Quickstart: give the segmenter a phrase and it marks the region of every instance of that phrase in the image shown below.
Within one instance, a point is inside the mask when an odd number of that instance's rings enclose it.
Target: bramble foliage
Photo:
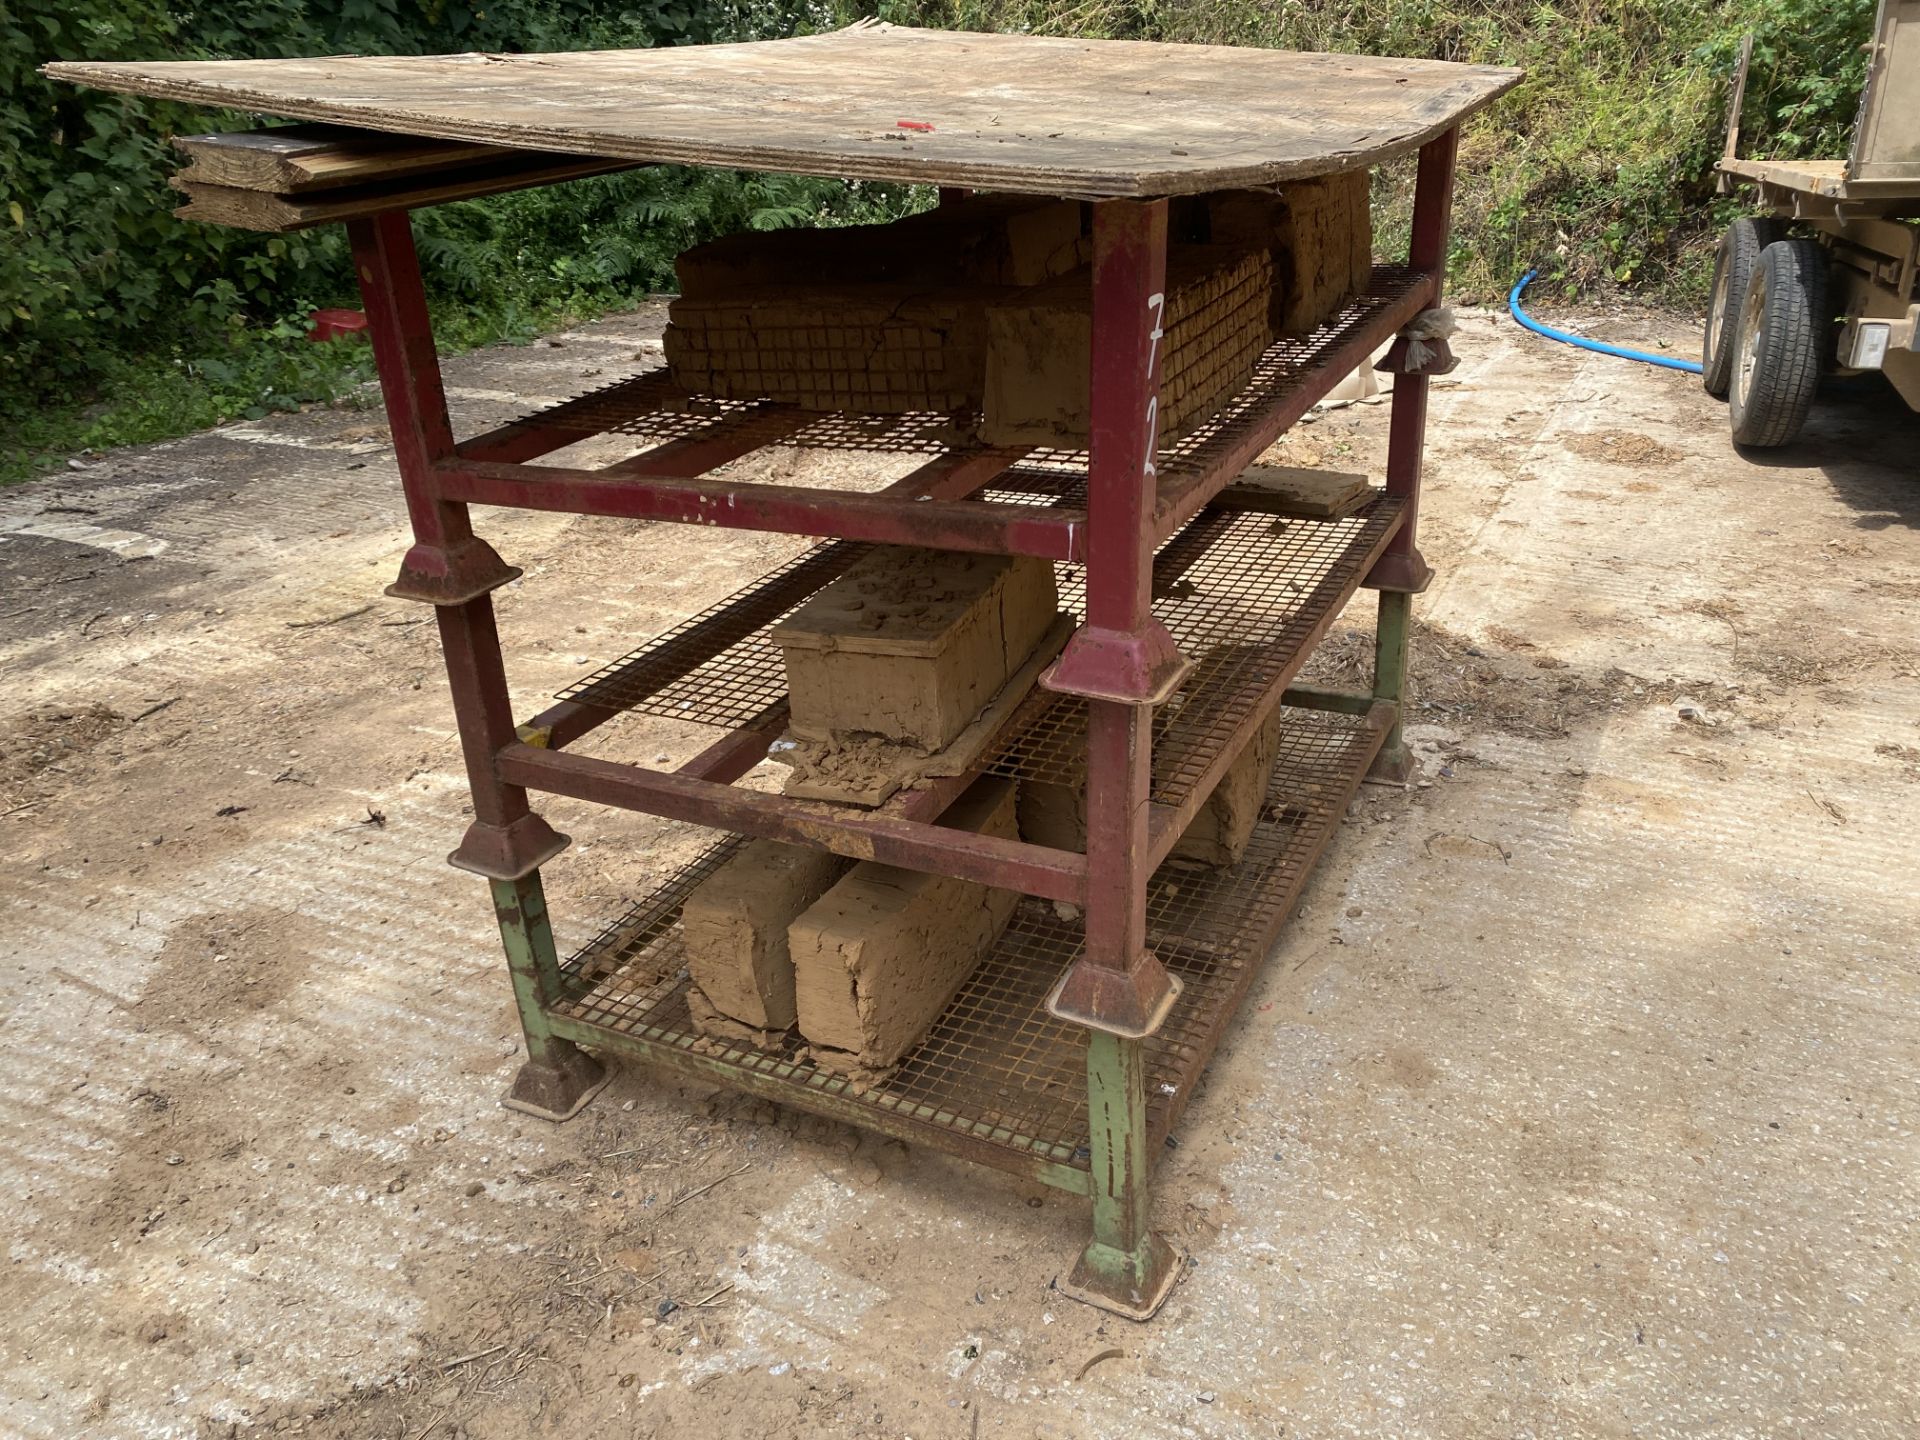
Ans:
[[[882,17],[904,23],[1393,55],[1526,67],[1527,81],[1464,132],[1451,269],[1457,296],[1493,300],[1529,263],[1542,265],[1542,289],[1579,290],[1610,282],[1679,301],[1701,298],[1719,230],[1736,207],[1713,199],[1710,170],[1722,144],[1728,88],[1742,35],[1757,36],[1745,116],[1746,154],[1844,155],[1864,72],[1875,0],[878,0]],[[1403,237],[1409,188],[1403,175],[1381,198],[1382,238]]]
[[[224,58],[300,54],[537,50],[631,47],[784,34],[832,23],[831,14],[800,0],[698,5],[686,0],[502,0],[478,5],[449,0],[250,0],[246,6],[213,6],[186,0],[15,0],[0,9],[0,420],[21,448],[43,448],[71,431],[47,432],[47,401],[106,392],[135,373],[129,357],[151,358],[158,388],[171,396],[143,422],[116,426],[79,443],[110,443],[330,395],[365,373],[364,360],[294,350],[302,315],[320,304],[358,304],[341,226],[273,237],[173,220],[166,177],[180,165],[169,135],[252,126],[252,119],[52,83],[36,71],[48,59]],[[524,328],[530,317],[601,310],[670,283],[672,255],[695,241],[738,228],[837,222],[892,213],[913,202],[904,189],[792,177],[724,174],[663,167],[429,210],[417,217],[418,242],[435,300],[459,308],[474,339]],[[209,405],[194,405],[181,378],[199,380]],[[17,476],[21,455],[0,455],[0,477]]]
[[[1381,53],[1526,66],[1526,83],[1466,129],[1451,268],[1457,296],[1493,300],[1528,263],[1564,292],[1612,284],[1676,300],[1700,297],[1716,233],[1739,204],[1713,197],[1709,179],[1740,36],[1757,35],[1745,117],[1747,154],[1844,155],[1861,81],[1875,0],[721,0],[259,0],[223,7],[196,0],[13,0],[0,6],[0,483],[64,449],[142,439],[337,394],[368,373],[361,345],[303,346],[299,318],[316,305],[357,303],[338,226],[276,238],[172,220],[170,134],[246,127],[250,120],[49,83],[36,70],[51,58],[129,59],[609,48],[771,36],[832,27],[869,12],[900,23]],[[727,230],[877,218],[926,200],[896,187],[661,167],[426,211],[417,218],[418,241],[446,336],[477,342],[607,308],[670,282],[672,256],[687,245]],[[1383,249],[1405,238],[1408,180],[1403,167],[1382,182],[1378,215]]]

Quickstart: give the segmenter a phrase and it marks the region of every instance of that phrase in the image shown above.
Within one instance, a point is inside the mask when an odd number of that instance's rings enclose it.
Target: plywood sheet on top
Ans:
[[[130,63],[56,62],[44,68],[54,78],[135,94],[411,135],[632,160],[699,164],[1097,198],[1186,194],[1260,185],[1374,164],[1438,134],[1519,82],[1520,71],[1431,61],[1224,47],[943,32],[867,23],[836,32],[776,41],[624,51]]]

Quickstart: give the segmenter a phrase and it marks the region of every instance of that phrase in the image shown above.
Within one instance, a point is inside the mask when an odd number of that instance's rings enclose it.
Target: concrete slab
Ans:
[[[1688,379],[1550,346],[1482,314],[1454,342],[1465,363],[1438,391],[1425,546],[1441,576],[1420,609],[1417,790],[1365,791],[1165,1160],[1157,1214],[1196,1262],[1158,1321],[1139,1328],[1065,1301],[1049,1288],[1082,1241],[1084,1206],[951,1161],[627,1068],[579,1120],[555,1129],[498,1108],[519,1044],[481,885],[441,863],[463,824],[463,788],[430,623],[378,595],[405,547],[390,455],[373,411],[285,416],[114,456],[0,495],[0,1182],[10,1199],[0,1430],[18,1437],[606,1433],[913,1435],[1907,1437],[1920,1417],[1914,1285],[1920,901],[1909,860],[1920,819],[1920,424],[1890,401],[1844,396],[1820,407],[1806,445],[1756,464],[1730,451],[1723,412]],[[794,552],[788,539],[486,512],[481,527],[528,576],[499,598],[519,709]],[[449,364],[462,429],[657,360],[658,309]],[[552,906],[569,945],[701,843],[690,829],[557,802],[550,817],[580,842],[551,872]],[[1387,411],[1361,404],[1296,432],[1270,460],[1378,470]],[[681,759],[711,738],[699,728],[631,718],[595,738],[600,754]],[[742,469],[794,483],[878,483],[905,468],[777,453]],[[1353,672],[1365,647],[1337,634],[1315,673]],[[1630,315],[1684,347],[1685,327]]]

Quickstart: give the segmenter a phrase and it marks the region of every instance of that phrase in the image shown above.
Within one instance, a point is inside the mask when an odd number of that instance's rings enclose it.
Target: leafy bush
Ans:
[[[1530,262],[1564,292],[1614,285],[1678,300],[1701,295],[1715,235],[1738,203],[1713,198],[1709,179],[1739,37],[1757,35],[1745,124],[1749,154],[1842,155],[1851,126],[1875,0],[749,0],[696,4],[691,0],[250,0],[246,6],[213,6],[191,0],[15,0],[0,9],[0,437],[0,481],[64,447],[155,437],[233,414],[333,396],[367,371],[354,347],[301,346],[299,317],[318,304],[357,303],[339,227],[277,238],[177,222],[169,214],[170,134],[246,127],[248,119],[47,83],[36,67],[54,58],[132,59],[632,47],[766,36],[842,25],[864,10],[901,23],[1395,54],[1526,66],[1526,84],[1468,127],[1464,140],[1452,262],[1456,295],[1492,300]],[[454,338],[478,341],[609,306],[670,282],[672,255],[692,242],[733,229],[878,218],[926,200],[892,187],[661,167],[422,212],[417,231],[431,290]],[[1384,242],[1404,234],[1409,185],[1404,166],[1383,181],[1378,212]],[[98,414],[85,409],[101,393],[115,396]]]
[[[1455,213],[1454,289],[1461,297],[1495,299],[1527,264],[1541,264],[1545,283],[1566,292],[1612,284],[1679,301],[1702,297],[1718,231],[1737,207],[1713,198],[1710,172],[1722,142],[1727,92],[1742,34],[1757,36],[1746,110],[1747,153],[1842,155],[1862,81],[1875,0],[879,0],[883,17],[903,23],[1396,55],[1526,67],[1525,83],[1465,129]],[[1381,197],[1383,229],[1403,233],[1411,186],[1398,174]]]
[[[420,53],[633,47],[791,32],[832,22],[805,1],[698,6],[678,0],[502,0],[485,6],[448,0],[251,0],[247,7],[200,7],[187,0],[18,0],[0,11],[0,422],[22,434],[50,398],[89,394],[126,375],[125,357],[145,355],[201,375],[282,376],[269,404],[324,398],[352,376],[331,359],[293,362],[253,354],[264,346],[278,357],[299,333],[298,318],[317,305],[358,303],[341,227],[272,237],[173,220],[166,178],[179,164],[170,135],[250,126],[250,119],[49,82],[36,69],[50,59],[218,58],[350,52]],[[419,245],[433,296],[460,308],[475,336],[514,330],[535,313],[600,309],[669,282],[674,252],[727,229],[841,221],[898,210],[911,200],[897,187],[657,168],[427,211],[418,218]]]

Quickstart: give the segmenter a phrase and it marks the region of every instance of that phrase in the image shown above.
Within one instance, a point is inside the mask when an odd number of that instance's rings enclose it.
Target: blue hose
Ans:
[[[1527,314],[1521,305],[1521,294],[1537,274],[1537,269],[1529,269],[1514,286],[1509,297],[1509,307],[1513,318],[1525,328],[1545,337],[1596,353],[1635,361],[1692,374],[1702,374],[1703,368],[1700,363],[1607,344],[1578,336],[1540,323]]]

